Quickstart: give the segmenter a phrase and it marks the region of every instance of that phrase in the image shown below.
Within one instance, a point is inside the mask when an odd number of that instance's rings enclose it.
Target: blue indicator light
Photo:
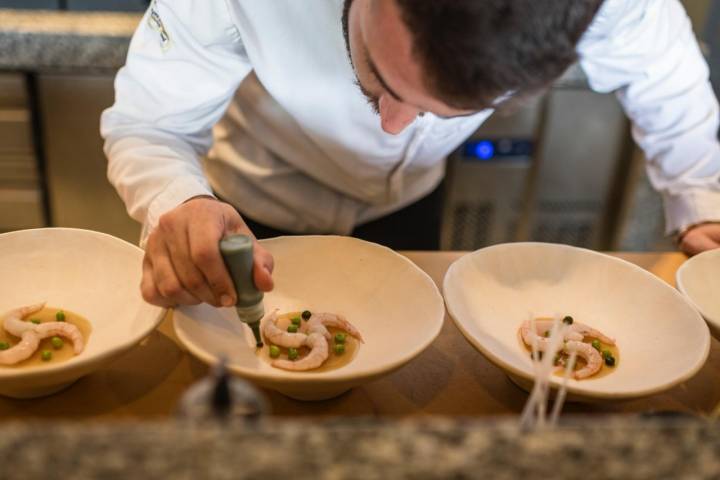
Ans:
[[[533,149],[533,144],[532,140],[521,138],[500,138],[498,139],[473,139],[466,142],[462,147],[461,153],[463,161],[479,162],[511,161],[516,162],[520,161],[525,162],[529,161],[532,155]]]
[[[492,141],[483,140],[476,143],[475,145],[474,152],[476,157],[483,160],[489,160],[493,158],[495,154],[495,147]]]

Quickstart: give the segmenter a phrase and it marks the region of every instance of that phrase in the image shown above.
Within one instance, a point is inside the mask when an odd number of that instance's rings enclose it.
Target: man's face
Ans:
[[[424,85],[420,62],[412,55],[412,38],[401,17],[400,11],[394,0],[345,0],[345,13],[343,20],[348,51],[357,79],[358,85],[372,107],[380,116],[383,130],[391,134],[397,134],[403,131],[417,116],[427,112],[443,117],[449,117],[467,115],[475,112],[454,109],[431,95]]]

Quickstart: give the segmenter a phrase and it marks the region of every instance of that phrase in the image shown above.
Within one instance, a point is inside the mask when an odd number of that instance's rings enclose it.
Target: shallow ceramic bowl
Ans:
[[[460,258],[450,267],[444,280],[444,294],[449,313],[466,338],[491,361],[502,368],[521,385],[527,386],[533,377],[531,361],[517,335],[520,324],[532,315],[571,315],[577,320],[590,325],[615,338],[619,349],[619,363],[612,373],[596,378],[568,381],[568,391],[580,398],[626,398],[650,395],[670,388],[693,376],[704,364],[709,353],[710,339],[708,328],[691,304],[676,290],[652,274],[628,262],[596,252],[562,245],[535,243],[515,243],[488,247]],[[552,379],[554,386],[561,384],[558,376]]]
[[[689,298],[706,320],[715,338],[720,338],[720,249],[704,252],[689,259],[679,268],[676,274],[676,281],[678,289]]]
[[[400,367],[422,352],[440,332],[444,316],[443,301],[434,282],[408,259],[382,246],[347,237],[327,236],[297,236],[265,240],[261,243],[273,254],[275,259],[274,290],[265,296],[265,311],[277,308],[282,312],[309,310],[342,314],[359,329],[365,341],[349,363],[335,370],[318,372],[291,372],[275,368],[258,356],[250,329],[240,322],[233,308],[216,309],[206,305],[179,308],[174,314],[174,323],[177,336],[190,352],[205,363],[213,364],[219,356],[227,356],[230,371],[263,386],[301,400],[318,400],[336,396],[353,387],[375,379]]]
[[[10,232],[0,236],[0,312],[6,312],[20,306],[46,301],[48,306],[66,309],[87,318],[93,328],[84,351],[66,362],[24,368],[0,367],[0,394],[18,398],[27,398],[47,395],[60,390],[81,377],[100,368],[138,343],[156,327],[163,317],[164,310],[144,303],[139,290],[143,253],[141,249],[117,238],[93,231],[61,228],[51,228]]]

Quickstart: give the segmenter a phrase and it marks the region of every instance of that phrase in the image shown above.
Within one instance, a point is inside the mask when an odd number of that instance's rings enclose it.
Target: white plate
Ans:
[[[628,262],[593,251],[561,245],[537,243],[515,243],[489,247],[461,257],[448,269],[443,286],[448,311],[458,327],[472,344],[490,360],[510,374],[527,381],[533,378],[530,358],[519,342],[517,334],[520,324],[532,315],[571,315],[577,320],[590,325],[616,339],[620,357],[615,371],[603,377],[569,381],[568,391],[580,397],[627,398],[648,395],[668,389],[693,376],[704,364],[709,353],[710,337],[707,326],[691,304],[677,291],[652,274]],[[560,379],[552,379],[556,387]]]
[[[342,314],[359,329],[365,340],[352,361],[337,370],[321,372],[290,372],[272,367],[257,356],[251,331],[246,325],[240,323],[233,308],[217,309],[206,305],[179,308],[174,314],[174,325],[177,336],[190,352],[205,363],[212,364],[221,355],[228,357],[229,371],[297,399],[316,400],[336,396],[351,388],[388,373],[402,366],[424,350],[440,332],[444,316],[442,298],[431,278],[406,258],[382,246],[348,237],[326,236],[297,236],[265,240],[261,242],[275,257],[275,290],[265,295],[265,310],[279,308],[281,312],[306,310],[331,312]]]
[[[678,289],[688,297],[705,319],[716,337],[720,339],[720,248],[704,252],[689,259],[676,271],[676,281]]]
[[[63,228],[50,228],[10,232],[0,235],[0,314],[21,306],[46,301],[48,306],[66,309],[87,318],[93,328],[84,351],[66,362],[27,368],[0,367],[0,394],[22,398],[46,395],[62,389],[80,377],[95,370],[130,349],[151,332],[162,320],[165,310],[148,304],[142,299],[139,287],[143,250],[115,237],[94,231]]]

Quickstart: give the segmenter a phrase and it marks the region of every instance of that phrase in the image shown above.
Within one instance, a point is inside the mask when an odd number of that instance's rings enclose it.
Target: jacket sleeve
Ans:
[[[666,233],[671,234],[703,221],[720,221],[720,145],[717,138],[719,121],[718,103],[709,81],[709,70],[700,50],[687,15],[678,0],[606,0],[577,47],[581,66],[588,76],[591,87],[598,92],[615,91],[625,111],[633,123],[633,137],[646,154],[649,180],[663,196],[666,221]]]
[[[101,115],[101,134],[105,141],[104,148],[108,161],[108,178],[123,199],[130,215],[144,224],[142,243],[162,214],[194,196],[212,194],[202,170],[199,157],[206,154],[212,143],[212,128],[224,112],[239,84],[251,69],[238,32],[230,16],[225,0],[157,0],[152,2],[132,38],[125,66],[119,71],[115,80],[115,103]]]

